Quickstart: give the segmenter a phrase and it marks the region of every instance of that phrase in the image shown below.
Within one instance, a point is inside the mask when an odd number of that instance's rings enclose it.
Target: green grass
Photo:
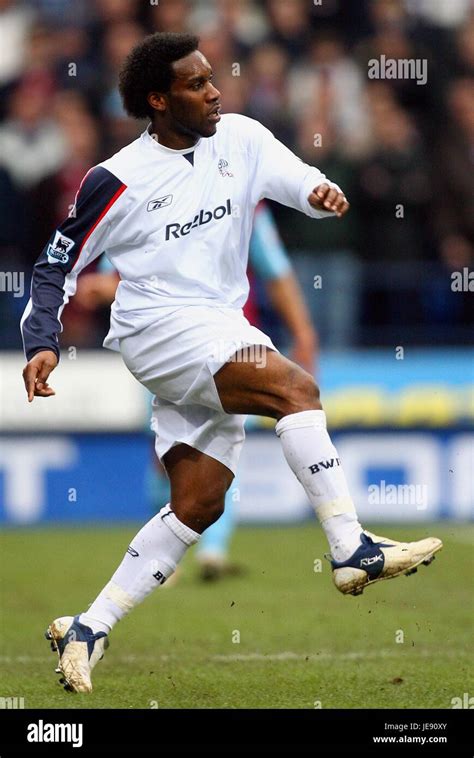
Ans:
[[[42,636],[47,623],[57,616],[83,611],[110,577],[137,527],[28,529],[5,532],[1,539],[2,571],[1,697],[24,697],[26,708],[314,708],[318,700],[323,708],[451,708],[451,699],[469,691],[469,648],[473,605],[471,592],[473,527],[444,524],[411,528],[377,527],[375,532],[409,540],[432,534],[442,537],[446,545],[430,568],[421,567],[416,575],[377,584],[358,598],[341,596],[332,585],[330,567],[323,557],[327,547],[317,524],[288,528],[240,528],[234,539],[232,557],[248,567],[247,575],[213,584],[199,583],[192,553],[187,555],[179,582],[173,587],[159,589],[114,629],[110,648],[96,670],[92,695],[70,695],[58,686],[54,669],[57,659]],[[322,559],[322,572],[314,572],[314,559]],[[240,643],[232,642],[236,630],[240,633]],[[396,643],[401,631],[405,642]]]

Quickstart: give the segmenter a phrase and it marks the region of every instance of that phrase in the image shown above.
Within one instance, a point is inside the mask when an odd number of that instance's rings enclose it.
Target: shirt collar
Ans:
[[[151,136],[151,123],[144,131],[141,136],[145,143],[149,145],[154,149],[156,149],[164,154],[173,155],[182,155],[187,154],[194,151],[200,143],[202,138],[200,137],[196,143],[191,147],[183,149],[173,149],[160,144],[157,140]]]

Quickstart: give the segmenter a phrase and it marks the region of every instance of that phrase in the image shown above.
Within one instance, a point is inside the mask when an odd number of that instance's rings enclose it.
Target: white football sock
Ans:
[[[277,424],[275,430],[281,441],[285,457],[290,467],[304,488],[308,497],[314,508],[328,539],[332,556],[336,561],[343,561],[350,557],[360,544],[360,535],[362,531],[338,456],[326,429],[326,417],[323,410],[309,410],[284,416]]]
[[[178,519],[168,504],[141,529],[132,541],[120,565],[108,583],[85,613],[80,614],[79,621],[90,627],[94,633],[101,631],[108,633],[116,623],[173,573],[189,546],[198,541],[200,535]]]

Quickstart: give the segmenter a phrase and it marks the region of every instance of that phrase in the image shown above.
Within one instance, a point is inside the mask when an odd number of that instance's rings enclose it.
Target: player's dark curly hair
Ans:
[[[139,44],[135,46],[125,60],[119,75],[119,89],[125,109],[130,116],[140,119],[153,116],[153,110],[147,101],[147,97],[150,92],[168,92],[174,77],[171,64],[193,52],[198,48],[199,38],[193,35],[182,33],[164,33],[158,32],[144,38]]]

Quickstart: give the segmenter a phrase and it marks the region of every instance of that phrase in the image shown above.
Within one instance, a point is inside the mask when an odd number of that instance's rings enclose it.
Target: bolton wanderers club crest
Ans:
[[[222,158],[220,158],[218,164],[218,168],[221,175],[225,177],[233,177],[233,175],[228,169],[228,161]]]

